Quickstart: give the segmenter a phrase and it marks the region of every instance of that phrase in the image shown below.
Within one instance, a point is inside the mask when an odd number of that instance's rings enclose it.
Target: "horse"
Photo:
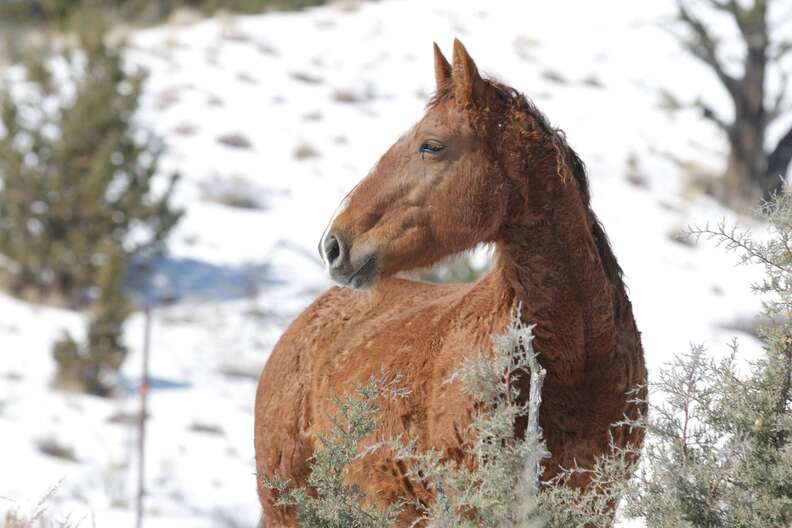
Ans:
[[[388,149],[367,176],[345,197],[322,236],[319,249],[330,276],[337,283],[296,318],[277,343],[262,372],[256,395],[254,440],[259,496],[268,528],[296,526],[296,512],[276,506],[277,493],[263,483],[264,477],[277,477],[305,487],[319,436],[328,432],[336,411],[331,398],[344,395],[382,371],[399,373],[410,396],[384,403],[375,441],[398,437],[415,439],[418,449],[437,449],[448,459],[462,462],[470,440],[474,403],[449,377],[470,357],[490,348],[490,337],[503,332],[516,309],[524,322],[534,324],[534,347],[545,373],[540,422],[551,457],[544,462],[542,479],[547,481],[571,466],[589,467],[615,447],[642,446],[643,430],[615,424],[626,416],[634,419],[646,412],[646,370],[641,342],[620,268],[601,223],[591,208],[589,186],[584,164],[565,139],[523,94],[497,81],[482,77],[463,44],[455,39],[451,64],[434,44],[436,91],[421,119]],[[357,461],[345,477],[368,494],[373,505],[385,506],[401,499],[431,501],[403,463],[381,449]],[[483,243],[494,246],[494,264],[488,273],[473,283],[435,285],[403,279],[399,273],[426,267]],[[400,516],[400,525],[410,526],[419,513],[408,509]],[[581,473],[566,484],[585,488],[588,478]]]

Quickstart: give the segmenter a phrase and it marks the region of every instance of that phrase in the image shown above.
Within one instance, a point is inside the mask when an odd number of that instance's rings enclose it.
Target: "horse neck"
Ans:
[[[613,288],[603,267],[593,234],[591,220],[572,176],[559,171],[555,155],[547,155],[544,164],[534,165],[533,179],[539,183],[518,194],[527,198],[502,231],[497,247],[498,252],[497,263],[493,271],[505,296],[511,300],[509,310],[521,303],[523,320],[535,325],[536,347],[548,371],[549,383],[555,378],[571,385],[584,381],[592,371],[605,364],[615,348],[614,303]],[[542,211],[536,215],[530,211]]]

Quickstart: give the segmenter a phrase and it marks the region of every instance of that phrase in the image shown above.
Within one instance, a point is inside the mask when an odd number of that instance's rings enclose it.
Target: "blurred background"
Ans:
[[[134,526],[138,513],[141,405],[146,327],[150,335],[143,513],[145,527],[254,527],[258,520],[252,440],[252,414],[257,377],[274,343],[291,320],[330,284],[315,249],[323,228],[343,196],[401,133],[418,120],[434,87],[432,41],[450,55],[453,37],[461,38],[483,72],[523,91],[562,129],[589,167],[594,208],[604,223],[625,272],[651,371],[695,341],[717,350],[736,335],[747,355],[759,348],[755,336],[760,305],[748,286],[761,272],[739,266],[719,249],[690,239],[687,226],[726,221],[762,230],[750,211],[781,184],[792,159],[792,0],[686,0],[598,2],[233,0],[0,0],[0,387],[0,526],[37,526]],[[415,275],[425,281],[470,281],[485,271],[492,255],[484,247]]]

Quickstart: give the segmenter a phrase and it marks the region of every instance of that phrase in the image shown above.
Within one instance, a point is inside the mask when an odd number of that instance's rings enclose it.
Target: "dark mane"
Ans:
[[[562,130],[553,127],[545,115],[525,96],[513,88],[491,79],[485,79],[486,83],[492,88],[506,108],[511,108],[532,117],[541,129],[557,144],[561,147],[565,155],[565,162],[575,181],[592,227],[592,234],[605,272],[615,290],[615,308],[620,314],[625,294],[625,286],[623,280],[623,272],[612,250],[610,242],[601,223],[591,207],[589,182],[584,163],[577,154],[568,144]],[[431,108],[453,98],[450,87],[437,91],[426,107]]]

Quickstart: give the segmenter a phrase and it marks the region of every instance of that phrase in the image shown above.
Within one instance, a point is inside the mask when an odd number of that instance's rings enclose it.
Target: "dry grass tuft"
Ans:
[[[5,517],[0,520],[1,523],[0,528],[78,528],[81,523],[75,523],[67,517],[66,519],[56,521],[51,519],[47,514],[47,506],[60,487],[61,482],[59,482],[50,488],[47,492],[38,502],[29,514],[23,514],[17,509],[13,509],[6,512]]]

